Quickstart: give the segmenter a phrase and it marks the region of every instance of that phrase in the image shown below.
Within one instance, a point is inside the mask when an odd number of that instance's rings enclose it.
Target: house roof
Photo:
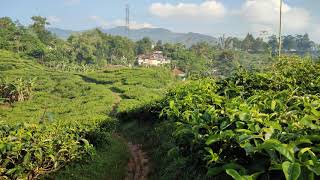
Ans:
[[[186,73],[181,70],[176,68],[172,70],[172,73],[176,76],[183,75]]]

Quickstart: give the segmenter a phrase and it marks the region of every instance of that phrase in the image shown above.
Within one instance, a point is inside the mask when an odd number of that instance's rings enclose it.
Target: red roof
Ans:
[[[184,74],[186,73],[181,70],[176,68],[172,70],[172,73],[177,76],[180,75]]]

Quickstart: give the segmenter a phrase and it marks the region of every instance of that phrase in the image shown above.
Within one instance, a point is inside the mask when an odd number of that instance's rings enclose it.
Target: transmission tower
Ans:
[[[129,4],[126,4],[126,9],[125,7],[126,11],[125,9],[126,14],[125,21],[125,28],[127,37],[129,38],[130,32],[130,8]]]
[[[282,46],[282,14],[283,0],[280,0],[280,10],[279,25],[279,51],[278,49],[279,53],[279,60],[281,56]]]

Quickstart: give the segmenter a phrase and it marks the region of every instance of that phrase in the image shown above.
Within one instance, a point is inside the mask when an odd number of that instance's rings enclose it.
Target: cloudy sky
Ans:
[[[31,15],[39,15],[47,17],[50,22],[52,27],[56,27],[75,30],[83,30],[97,27],[109,28],[124,25],[125,11],[125,4],[130,4],[131,18],[131,28],[154,27],[166,28],[176,32],[194,32],[203,33],[215,36],[220,36],[224,34],[236,36],[243,36],[249,32],[257,35],[261,34],[261,31],[266,31],[270,34],[275,33],[278,28],[277,22],[278,22],[280,0],[1,0],[0,11],[0,16],[8,16],[25,24],[29,24]],[[286,34],[309,33],[313,40],[320,42],[320,0],[284,0],[284,30]]]

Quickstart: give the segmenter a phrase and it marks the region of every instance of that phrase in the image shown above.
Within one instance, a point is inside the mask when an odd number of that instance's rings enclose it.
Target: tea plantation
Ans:
[[[64,72],[47,68],[37,63],[32,59],[24,58],[7,51],[0,51],[0,69],[2,101],[0,108],[0,150],[1,154],[0,167],[0,177],[4,179],[35,179],[47,174],[51,174],[59,170],[72,162],[88,162],[81,165],[91,167],[93,171],[85,175],[90,179],[100,178],[104,176],[118,178],[125,175],[126,164],[130,155],[123,140],[112,137],[119,123],[112,114],[114,112],[131,112],[143,105],[161,97],[167,87],[175,80],[167,70],[163,69],[121,68],[97,70],[89,73]],[[71,167],[56,176],[61,179],[72,178],[72,174],[79,170],[79,167]],[[29,97],[12,102],[9,97],[22,96],[28,90]],[[26,90],[24,82],[32,82],[32,87]],[[115,165],[111,163],[118,163],[120,167],[115,169],[109,168]],[[78,173],[74,178],[82,176]],[[10,88],[10,93],[4,94]],[[93,157],[94,163],[89,162]],[[104,173],[97,173],[100,169]],[[123,99],[120,102],[119,97]]]
[[[142,68],[108,67],[83,72],[51,68],[37,63],[32,59],[16,55],[7,51],[0,51],[1,98],[0,113],[0,179],[125,179],[130,152],[127,145],[128,141],[141,144],[151,159],[149,179],[235,179],[239,180],[264,179],[318,179],[320,175],[320,70],[320,65],[307,58],[293,57],[284,57],[280,60],[273,60],[261,70],[249,70],[239,69],[230,76],[223,79],[211,78],[198,78],[182,82],[174,78],[167,68]]]

